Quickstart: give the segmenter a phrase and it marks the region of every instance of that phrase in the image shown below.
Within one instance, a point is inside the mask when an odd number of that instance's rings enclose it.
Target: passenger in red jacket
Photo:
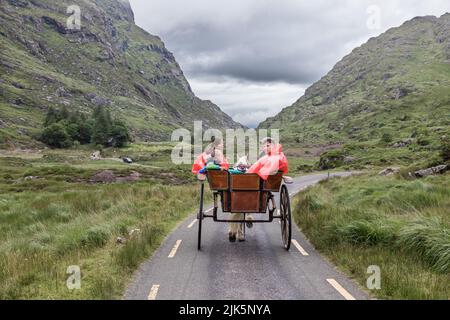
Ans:
[[[229,165],[226,158],[223,153],[223,144],[222,139],[213,137],[210,144],[206,148],[204,152],[198,156],[193,165],[192,169],[192,173],[197,174],[200,181],[205,179],[205,175],[200,173],[201,170],[206,167],[208,163],[212,162],[217,165],[219,165],[222,170],[229,170]]]
[[[288,173],[288,163],[287,159],[282,151],[282,144],[275,144],[271,138],[264,138],[263,141],[263,149],[264,155],[254,164],[250,167],[247,173],[255,173],[259,175],[263,180],[267,180],[270,175],[274,175],[281,171],[284,175]]]

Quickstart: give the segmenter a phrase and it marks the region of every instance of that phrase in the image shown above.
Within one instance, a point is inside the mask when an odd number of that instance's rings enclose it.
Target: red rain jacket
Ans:
[[[271,152],[271,153],[264,156],[251,166],[247,172],[248,173],[255,173],[259,175],[263,180],[267,180],[270,175],[274,175],[280,171],[284,174],[288,174],[288,163],[287,159],[282,151],[282,145],[278,144],[276,148],[275,152]]]
[[[206,153],[201,153],[194,162],[193,166],[192,167],[192,173],[194,174],[198,174],[200,170],[204,168],[206,165],[207,157]],[[229,165],[225,157],[223,157],[223,160],[221,164],[220,162],[220,167],[225,170],[227,170],[229,169]]]

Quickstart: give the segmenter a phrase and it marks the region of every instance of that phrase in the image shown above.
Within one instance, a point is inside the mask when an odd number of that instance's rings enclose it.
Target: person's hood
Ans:
[[[275,154],[280,154],[282,151],[282,144],[278,143],[276,147],[275,148]],[[271,154],[273,153],[269,154],[269,155],[273,155]]]

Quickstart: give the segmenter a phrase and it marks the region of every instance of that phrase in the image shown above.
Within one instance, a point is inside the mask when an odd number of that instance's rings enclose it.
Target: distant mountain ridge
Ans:
[[[417,17],[370,40],[363,45],[355,49],[334,66],[328,74],[308,88],[303,96],[291,106],[284,109],[277,115],[268,119],[260,124],[259,128],[277,128],[281,130],[281,140],[301,145],[311,145],[369,141],[379,139],[385,133],[392,134],[394,140],[417,136],[417,131],[423,131],[437,137],[449,133],[450,123],[450,14],[447,13],[438,18],[433,16]]]
[[[41,127],[45,114],[49,107],[61,108],[65,106],[89,113],[98,105],[109,107],[113,114],[124,118],[136,138],[145,141],[168,140],[172,129],[180,127],[192,128],[194,120],[202,120],[205,128],[233,128],[242,127],[210,101],[204,101],[196,97],[172,53],[167,50],[159,37],[151,35],[135,25],[133,12],[128,0],[101,1],[97,0],[5,0],[0,3],[0,146],[8,147],[32,144],[30,137],[36,137]],[[77,4],[81,10],[81,30],[67,30],[66,23],[68,18],[67,7]]]

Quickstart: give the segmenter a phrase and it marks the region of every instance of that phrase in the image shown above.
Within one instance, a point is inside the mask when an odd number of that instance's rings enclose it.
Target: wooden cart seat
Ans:
[[[244,213],[265,213],[267,209],[268,192],[279,192],[281,186],[283,174],[280,171],[278,174],[270,176],[266,181],[262,180],[257,174],[230,174],[226,171],[207,171],[207,177],[211,190],[220,192],[223,212]]]

